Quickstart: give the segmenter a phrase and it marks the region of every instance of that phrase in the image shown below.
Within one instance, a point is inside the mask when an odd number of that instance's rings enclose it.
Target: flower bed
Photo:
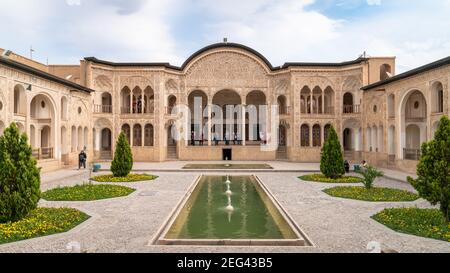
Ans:
[[[440,211],[436,209],[403,208],[398,208],[394,209],[385,209],[371,218],[395,231],[408,234],[450,242],[450,224],[446,223],[445,219]]]
[[[83,185],[77,185],[73,187],[69,187],[57,188],[47,191],[42,194],[42,198],[49,201],[89,201],[105,199],[126,196],[130,194],[136,190],[131,188],[121,186],[111,185],[97,185],[85,184]]]
[[[366,201],[379,202],[398,202],[415,201],[420,197],[416,194],[408,191],[396,189],[386,188],[373,188],[368,190],[364,187],[353,186],[355,187],[336,187],[324,190],[324,192],[334,197]]]
[[[88,219],[88,215],[75,209],[69,208],[39,208],[34,210],[26,217],[16,222],[0,223],[0,244],[8,243],[27,239],[65,232],[70,230]]]
[[[113,183],[126,182],[132,182],[149,181],[154,180],[158,178],[158,176],[151,175],[147,174],[129,174],[128,176],[124,177],[115,177],[111,174],[112,175],[102,175],[91,178],[92,181],[99,182],[109,182]]]
[[[299,177],[299,179],[306,181],[316,182],[327,183],[362,183],[363,179],[358,177],[350,176],[344,176],[340,178],[336,179],[327,178],[327,177],[321,174],[313,174],[311,175],[307,175]]]

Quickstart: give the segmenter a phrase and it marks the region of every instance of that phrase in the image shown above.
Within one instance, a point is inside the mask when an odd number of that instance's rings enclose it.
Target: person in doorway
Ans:
[[[195,133],[193,130],[191,133],[191,145],[194,146],[195,146]]]
[[[80,152],[79,157],[79,168],[80,170],[82,166],[85,170],[86,168],[87,155],[85,151],[86,147]]]

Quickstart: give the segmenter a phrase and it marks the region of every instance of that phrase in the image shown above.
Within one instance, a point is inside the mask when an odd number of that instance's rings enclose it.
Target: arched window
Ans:
[[[354,113],[354,109],[353,106],[354,104],[353,97],[352,93],[347,92],[347,93],[344,94],[343,99],[343,113],[345,114],[349,114]]]
[[[103,113],[112,113],[112,97],[110,93],[109,92],[105,92],[102,94],[102,98],[101,111]]]
[[[172,96],[169,96],[168,101],[167,114],[171,114],[173,111],[173,110],[177,103],[177,99],[174,95],[170,95]]]
[[[372,132],[371,127],[367,127],[366,130],[366,135],[365,133],[366,141],[366,151],[371,152],[373,150],[372,147]]]
[[[121,91],[121,102],[122,100],[121,113],[123,114],[127,114],[131,113],[131,90],[126,85]]]
[[[22,115],[26,115],[26,98],[25,89],[22,85],[18,84],[14,87],[14,114]]]
[[[311,91],[309,87],[307,86],[306,86],[302,88],[301,93],[301,112],[302,114],[306,114],[310,112],[310,104],[308,104],[309,98],[310,100]]]
[[[313,126],[312,137],[313,135],[313,147],[321,147],[321,129],[320,125],[317,124]]]
[[[380,66],[380,80],[382,81],[388,79],[388,78],[392,77],[392,69],[390,65],[388,64],[384,64]]]
[[[62,97],[61,100],[61,119],[65,121],[68,120],[68,101],[66,97]]]
[[[396,95],[392,94],[388,96],[387,106],[388,108],[388,117],[391,118],[395,118],[395,96]]]
[[[123,131],[125,135],[129,144],[131,145],[131,132],[130,125],[126,124],[125,123],[122,127],[122,133]]]
[[[78,142],[78,146],[77,150],[80,151],[82,150],[85,145],[86,144],[82,141],[84,140],[83,137],[83,129],[81,126],[79,127],[78,128],[77,138]]]
[[[443,91],[443,87],[442,83],[438,82],[434,84],[433,83],[432,92],[432,99],[433,113],[443,113],[444,111],[444,104]]]
[[[142,146],[142,128],[140,124],[135,124],[133,128],[133,146],[138,147],[138,146]]]
[[[144,142],[144,146],[154,146],[154,132],[153,125],[151,124],[147,124],[146,126],[145,124],[144,138],[145,136]]]
[[[143,94],[143,93],[140,87],[135,87],[132,92],[133,97],[132,108],[132,113],[136,114],[138,113],[142,113],[142,108],[143,100],[142,102]]]
[[[149,86],[144,90],[144,113],[148,114],[153,113],[154,113],[155,106],[154,103],[154,93],[153,89]]]
[[[309,125],[305,124],[304,123],[301,127],[301,146],[304,147],[309,147],[310,145],[310,129]]]
[[[72,126],[71,135],[71,140],[72,138],[71,145],[71,150],[72,152],[76,152],[78,144],[77,143],[77,130],[75,126]]]
[[[284,95],[280,95],[282,96],[279,96],[277,100],[279,109],[279,113],[280,115],[284,115],[288,113],[288,111],[286,103],[286,97]]]

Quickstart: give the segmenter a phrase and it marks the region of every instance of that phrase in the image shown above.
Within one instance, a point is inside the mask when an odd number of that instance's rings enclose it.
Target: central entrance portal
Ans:
[[[223,149],[223,160],[232,160],[232,149]]]

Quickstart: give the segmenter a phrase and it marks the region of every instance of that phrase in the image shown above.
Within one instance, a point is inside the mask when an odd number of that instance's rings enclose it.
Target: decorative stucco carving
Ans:
[[[178,89],[179,89],[178,84],[174,79],[170,79],[166,82],[165,86],[168,93],[171,94],[177,93]]]
[[[94,81],[96,89],[105,90],[111,90],[113,86],[112,81],[109,77],[104,75],[99,75],[101,76],[97,76]]]
[[[132,90],[133,88],[138,87],[140,87],[142,91],[143,90],[147,87],[150,86],[153,90],[152,85],[152,79],[147,77],[141,76],[124,76],[122,77],[121,78],[121,85],[122,87],[127,86]]]
[[[361,76],[350,76],[346,78],[345,79],[342,88],[343,91],[359,91],[362,86],[362,81]]]
[[[279,95],[280,94],[286,94],[288,90],[290,82],[289,79],[281,79],[277,81],[275,85],[275,93]]]
[[[186,81],[189,86],[229,87],[233,87],[237,86],[245,88],[250,88],[267,87],[267,74],[262,65],[252,58],[244,54],[236,52],[217,52],[205,56],[192,64],[186,74]]]

